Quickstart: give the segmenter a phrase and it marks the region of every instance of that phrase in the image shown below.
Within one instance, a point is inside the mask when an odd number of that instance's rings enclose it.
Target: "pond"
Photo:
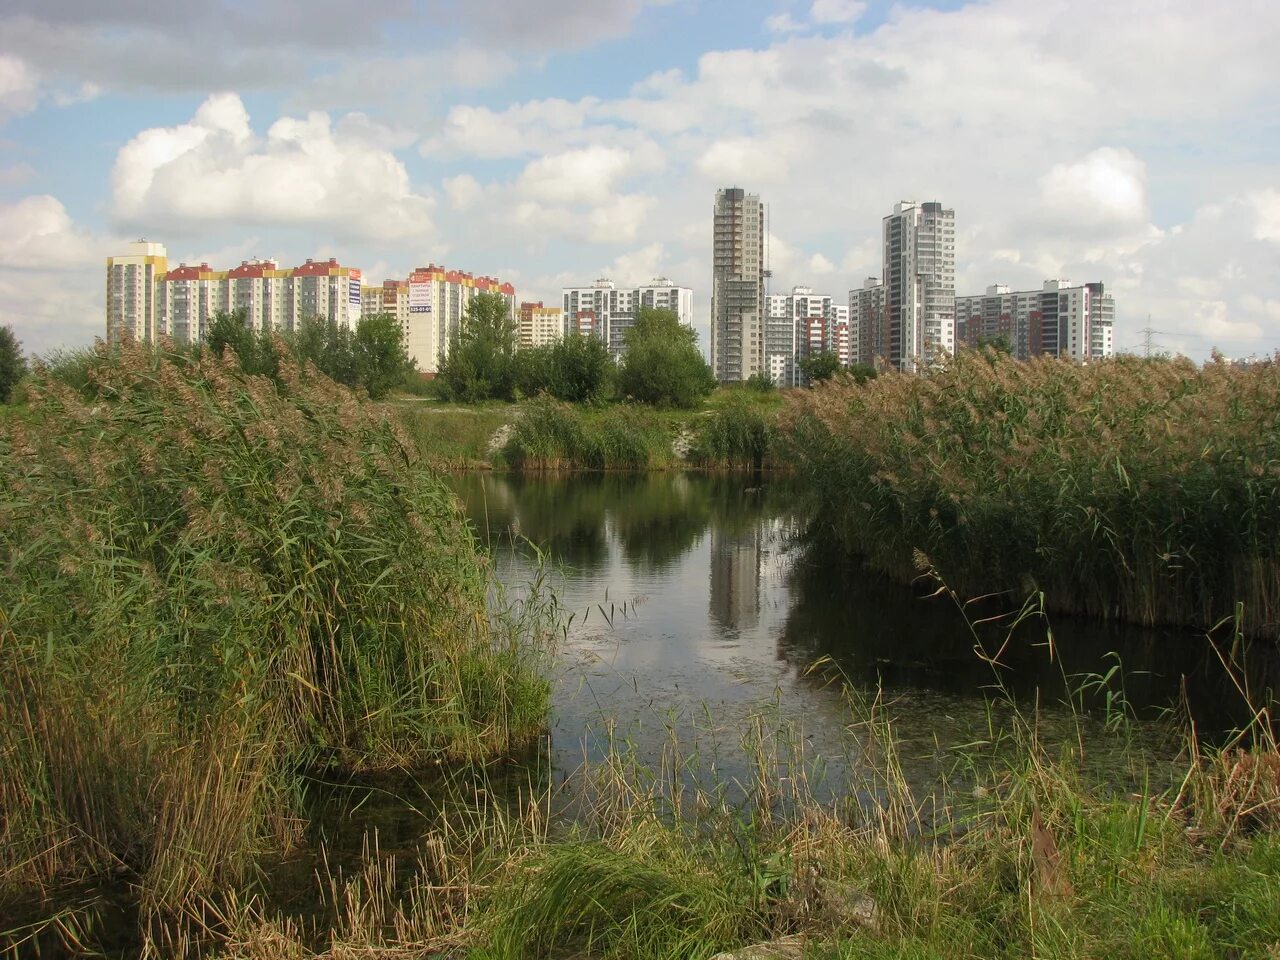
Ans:
[[[847,733],[872,702],[893,725],[908,783],[926,790],[953,758],[955,748],[989,737],[992,709],[1036,714],[1043,736],[1083,741],[1090,756],[1104,757],[1121,713],[1143,721],[1126,727],[1125,748],[1137,734],[1153,751],[1169,750],[1169,718],[1190,712],[1205,730],[1221,730],[1244,717],[1243,705],[1204,632],[1139,627],[1019,612],[1022,598],[991,598],[964,605],[927,579],[905,587],[826,554],[803,537],[810,523],[802,496],[786,478],[686,473],[530,475],[477,473],[457,477],[456,488],[504,583],[515,587],[547,568],[571,620],[559,652],[549,752],[558,777],[624,741],[642,763],[655,766],[673,741],[714,759],[719,774],[731,780],[743,774],[740,737],[762,721],[793,730],[811,758],[826,759],[829,771],[854,764]],[[835,774],[827,789],[841,790],[845,782]]]

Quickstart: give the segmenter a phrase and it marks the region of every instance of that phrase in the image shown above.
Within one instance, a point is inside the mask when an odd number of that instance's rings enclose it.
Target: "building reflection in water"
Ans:
[[[760,574],[763,551],[761,540],[761,524],[757,522],[737,529],[726,529],[720,525],[712,526],[710,537],[710,587],[709,610],[711,619],[725,632],[734,632],[753,629],[759,624],[760,608]]]

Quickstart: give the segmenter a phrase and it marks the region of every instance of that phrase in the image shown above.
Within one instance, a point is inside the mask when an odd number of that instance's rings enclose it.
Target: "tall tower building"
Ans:
[[[912,371],[935,361],[941,353],[954,353],[955,245],[955,213],[938,202],[920,203],[905,201],[895,205],[893,213],[883,220],[885,311],[888,338],[886,359],[897,369]]]
[[[124,340],[151,342],[159,335],[166,333],[158,305],[156,283],[167,272],[167,253],[163,244],[141,240],[129,244],[126,255],[106,258],[106,338],[108,343],[117,344]]]
[[[713,263],[711,325],[711,364],[720,382],[744,381],[754,374],[765,372],[765,211],[759,197],[736,187],[717,190],[713,220]]]

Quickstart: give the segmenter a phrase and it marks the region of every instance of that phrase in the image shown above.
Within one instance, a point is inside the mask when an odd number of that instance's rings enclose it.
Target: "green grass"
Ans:
[[[415,443],[420,454],[435,467],[450,470],[483,468],[491,465],[496,453],[490,445],[495,434],[517,417],[519,406],[499,403],[462,406],[426,399],[401,398],[390,404],[404,430]]]

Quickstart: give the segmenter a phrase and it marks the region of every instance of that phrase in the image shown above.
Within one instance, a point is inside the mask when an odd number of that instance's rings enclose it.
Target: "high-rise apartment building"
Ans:
[[[802,385],[803,379],[799,371],[799,362],[806,356],[826,350],[838,350],[837,327],[843,322],[847,340],[848,310],[843,304],[835,304],[831,296],[814,292],[807,286],[795,286],[790,294],[771,295],[766,297],[765,344],[765,370],[778,387],[793,387]],[[843,362],[848,363],[847,350]]]
[[[535,302],[523,302],[519,305],[517,331],[517,347],[523,349],[544,346],[561,340],[565,334],[564,311],[559,307],[547,307],[540,301]]]
[[[1040,290],[1012,291],[1008,285],[990,285],[984,294],[956,298],[956,337],[958,344],[975,347],[983,340],[1004,339],[1014,356],[1023,360],[1042,355],[1065,357],[1081,362],[1113,356],[1114,299],[1100,282],[1074,285],[1068,280],[1047,280]]]
[[[107,259],[107,342],[117,342],[123,337],[149,341],[165,335],[184,345],[204,340],[209,322],[218,312],[244,311],[246,326],[256,331],[293,331],[304,318],[317,317],[346,326],[354,325],[361,312],[360,270],[340,265],[334,258],[326,261],[309,260],[295,268],[281,269],[274,260],[250,259],[229,270],[215,270],[206,263],[190,265],[183,263],[171,270],[162,244],[140,241],[131,245],[129,255]]]
[[[682,324],[693,326],[693,294],[690,288],[678,286],[666,278],[655,278],[650,284],[629,288],[620,288],[611,280],[602,277],[589,286],[562,288],[563,309],[569,328],[581,333],[596,335],[603,339],[616,360],[626,350],[626,332],[633,327],[638,311],[643,308],[667,309],[676,314]]]
[[[361,270],[341,265],[333,258],[323,261],[309,259],[298,267],[281,269],[275,260],[253,258],[225,271],[214,270],[208,264],[190,265],[183,263],[161,275],[157,282],[158,333],[170,336],[178,343],[194,343],[204,340],[211,317],[220,312],[244,311],[245,326],[256,331],[295,331],[305,319],[318,318],[344,326],[354,326],[361,314]]]
[[[867,277],[862,288],[849,289],[848,298],[849,322],[849,349],[852,363],[872,365],[882,362],[889,354],[889,342],[885,308],[885,286],[880,277]]]
[[[954,352],[955,210],[944,209],[941,203],[904,201],[895,205],[893,213],[883,219],[885,308],[888,338],[886,360],[898,369],[911,370],[929,366],[941,356]]]
[[[514,323],[517,319],[515,287],[496,278],[452,270],[432,264],[414,269],[405,280],[387,280],[379,287],[366,287],[362,295],[366,303],[365,313],[387,313],[397,318],[405,334],[406,351],[422,373],[435,373],[447,355],[451,336],[460,331],[469,302],[480,293],[500,294],[507,303],[508,314]]]
[[[115,344],[125,340],[149,342],[163,332],[157,293],[157,281],[167,272],[167,252],[162,244],[142,239],[128,245],[126,254],[106,258],[106,338],[108,343]]]
[[[739,188],[726,188],[717,191],[713,215],[713,265],[711,319],[711,361],[714,372],[721,382],[743,381],[755,374],[766,372],[765,297],[765,209],[758,195],[750,194]]]

